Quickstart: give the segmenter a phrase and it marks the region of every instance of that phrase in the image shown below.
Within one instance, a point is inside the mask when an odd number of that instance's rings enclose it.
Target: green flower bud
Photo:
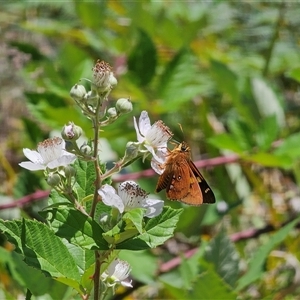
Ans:
[[[56,186],[60,183],[61,179],[59,175],[57,174],[50,174],[47,179],[47,182],[49,186],[54,187]]]
[[[133,106],[131,100],[127,98],[121,98],[117,100],[116,105],[116,109],[120,114],[124,114],[129,113],[133,110]]]
[[[112,107],[107,110],[107,115],[109,118],[113,118],[117,117],[117,111],[115,107]]]
[[[128,160],[136,158],[139,152],[140,147],[140,143],[136,142],[128,142],[126,145],[125,156],[123,157],[127,160]]]
[[[82,85],[76,84],[71,88],[70,92],[70,96],[76,101],[81,101],[84,97],[86,93],[86,90],[84,86]]]
[[[69,122],[68,125],[65,125],[62,130],[61,135],[64,140],[74,141],[78,139],[82,134],[82,128],[76,125],[72,122]]]
[[[71,177],[75,176],[76,170],[75,172],[75,168],[70,165],[68,165],[64,167],[64,170],[66,177]]]
[[[80,148],[81,153],[83,153],[85,155],[90,155],[92,151],[92,148],[88,145],[84,143]]]
[[[112,74],[114,73],[111,73],[109,78],[109,82],[112,88],[116,86],[118,82],[114,75]]]

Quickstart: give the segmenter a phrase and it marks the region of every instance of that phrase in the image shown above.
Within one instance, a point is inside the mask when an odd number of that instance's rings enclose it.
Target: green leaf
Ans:
[[[176,286],[170,284],[164,283],[165,289],[172,295],[172,299],[186,299],[193,300],[191,299],[200,300],[213,300],[220,299],[233,300],[237,299],[237,295],[232,290],[216,273],[212,268],[206,268],[206,271],[196,277],[193,282],[192,287],[189,291],[183,289]]]
[[[214,270],[208,268],[208,270],[199,275],[194,285],[192,292],[187,295],[186,299],[205,300],[214,300],[218,299],[235,300],[237,299],[237,295],[218,275]]]
[[[253,137],[253,133],[250,129],[247,123],[242,120],[238,119],[229,119],[228,124],[229,129],[234,138],[241,148],[245,151],[250,150],[254,145]]]
[[[140,234],[133,238],[125,241],[117,245],[117,249],[142,250],[156,247],[162,244],[171,237],[172,237],[181,213],[182,213],[182,209],[173,209],[169,207],[164,207],[163,212],[158,216],[147,220],[144,229],[144,233]]]
[[[237,139],[235,138],[230,134],[224,133],[225,134],[220,134],[209,138],[208,141],[210,144],[220,149],[225,149],[230,150],[241,155],[244,151]]]
[[[146,284],[150,284],[155,282],[155,280],[157,272],[157,258],[149,251],[136,251],[122,250],[119,255],[120,259],[127,261],[130,265],[132,269],[131,273],[133,277]],[[140,267],[143,266],[143,268]]]
[[[263,267],[268,256],[271,251],[284,241],[286,237],[290,234],[291,230],[295,227],[300,220],[300,216],[294,220],[286,225],[271,236],[267,243],[261,246],[253,255],[250,261],[247,273],[238,280],[237,290],[241,290],[260,278],[263,274]]]
[[[125,213],[122,218],[128,225],[129,224],[129,220],[131,222],[141,235],[143,232],[143,217],[146,209],[136,208]],[[127,228],[128,226],[127,224]]]
[[[169,63],[160,77],[158,81],[158,97],[163,100],[163,106],[161,109],[170,113],[172,111],[177,111],[182,104],[189,103],[194,98],[200,95],[207,94],[211,91],[211,84],[208,76],[201,72],[200,68],[198,67],[199,63],[198,58],[189,50],[184,48],[179,51]]]
[[[275,140],[278,134],[279,128],[277,125],[276,115],[271,115],[266,117],[265,117],[260,124],[258,132],[255,134],[256,140],[260,150],[263,151],[267,151]]]
[[[57,236],[67,239],[71,243],[77,245],[86,249],[101,250],[108,250],[108,245],[102,235],[104,232],[98,223],[90,217],[84,214],[77,210],[65,207],[60,207],[58,208],[47,209],[42,212],[42,216],[46,217],[51,224],[51,226]]]
[[[223,229],[209,242],[207,249],[206,247],[205,259],[213,264],[216,272],[224,279],[226,283],[233,287],[238,279],[239,271],[239,256],[236,250],[234,245],[228,237]]]
[[[211,67],[210,69],[212,73],[214,79],[215,79],[217,87],[220,91],[227,94],[231,96],[233,100],[237,100],[239,97],[239,93],[237,85],[237,79],[238,79],[235,73],[229,69],[226,65],[220,62],[215,60],[211,60]]]
[[[280,155],[276,155],[269,153],[258,153],[250,156],[245,157],[245,159],[262,165],[268,167],[285,167],[287,168],[291,166],[292,160],[287,156]]]
[[[31,293],[35,296],[40,296],[49,293],[53,299],[62,299],[67,287],[56,281],[50,277],[46,277],[41,271],[31,267],[26,264],[23,260],[22,256],[14,251],[13,252],[9,252],[3,248],[0,247],[0,252],[1,262],[6,264],[11,272],[12,276],[18,283],[21,286],[25,289],[29,289]],[[35,284],[38,282],[40,284]]]
[[[293,159],[298,159],[300,156],[300,149],[299,145],[300,137],[300,133],[295,133],[285,138],[278,147],[274,151],[275,154],[281,156],[288,156],[292,158]]]
[[[277,126],[282,127],[285,125],[285,116],[283,108],[277,96],[273,90],[269,87],[265,81],[259,78],[252,78],[252,89],[255,101],[259,111],[261,115],[265,117],[271,115],[276,115]]]
[[[78,291],[80,291],[79,283],[80,279],[78,268],[71,254],[63,243],[45,224],[34,221],[22,219],[22,221],[18,220],[14,221],[6,221],[0,220],[0,228],[7,236],[9,241],[16,246],[16,251],[20,253],[24,256],[24,261],[30,266],[34,267],[55,278],[59,281],[66,281],[68,285],[73,287]]]
[[[95,185],[94,184],[96,178],[95,169],[93,162],[88,162],[81,160],[76,160],[74,164],[73,165],[76,171],[76,181],[75,188],[78,194],[79,200],[78,198],[79,201],[89,195],[94,194]]]
[[[300,67],[295,67],[297,68],[294,68],[290,71],[289,71],[287,75],[291,78],[299,82],[300,82]]]
[[[154,44],[150,36],[143,30],[139,28],[138,33],[138,42],[132,50],[128,57],[128,70],[133,74],[135,79],[137,83],[143,86],[147,85],[153,77],[155,73],[157,58],[156,49]]]

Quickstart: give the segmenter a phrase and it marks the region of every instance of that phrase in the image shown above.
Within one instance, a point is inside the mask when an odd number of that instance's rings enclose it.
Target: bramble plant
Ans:
[[[182,210],[165,207],[162,200],[152,199],[136,182],[128,181],[121,183],[116,191],[112,184],[111,176],[139,158],[145,159],[148,155],[152,156],[151,164],[157,172],[156,166],[163,163],[166,158],[167,143],[172,136],[171,130],[160,120],[151,125],[147,112],[143,110],[138,121],[133,119],[138,141],[127,143],[124,156],[109,170],[101,160],[101,143],[99,142],[101,131],[128,113],[132,112],[132,102],[128,99],[122,98],[117,101],[114,107],[107,107],[108,96],[117,82],[108,63],[98,60],[93,69],[93,78],[90,82],[91,90],[87,92],[83,85],[77,84],[71,89],[70,94],[85,116],[91,121],[94,133],[89,142],[80,145],[78,140],[82,134],[82,129],[71,122],[64,126],[60,137],[51,138],[39,143],[36,151],[26,149],[22,150],[29,161],[21,162],[20,166],[32,171],[43,170],[47,182],[52,188],[47,207],[39,214],[46,219],[44,223],[28,219],[8,221],[0,220],[0,228],[15,247],[16,254],[29,265],[60,282],[75,289],[83,299],[103,299],[108,295],[114,293],[118,286],[132,287],[132,283],[128,278],[131,268],[128,263],[119,259],[119,254],[122,249],[134,251],[152,248],[162,244],[172,236]]]

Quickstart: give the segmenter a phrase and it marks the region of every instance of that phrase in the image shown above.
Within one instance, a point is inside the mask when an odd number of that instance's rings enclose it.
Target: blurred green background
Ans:
[[[82,126],[88,138],[92,136],[91,124],[81,114],[69,95],[70,88],[82,78],[91,78],[91,69],[98,58],[110,63],[119,82],[108,99],[111,107],[119,97],[130,97],[135,109],[130,115],[125,115],[101,134],[109,143],[117,158],[122,156],[127,142],[137,140],[133,125],[133,116],[139,117],[141,110],[147,110],[152,122],[161,119],[170,127],[178,141],[185,140],[192,148],[194,162],[208,158],[220,158],[218,166],[200,169],[215,193],[217,201],[215,205],[196,207],[185,207],[175,238],[160,249],[137,254],[123,253],[124,257],[132,263],[135,287],[129,299],[183,299],[182,289],[193,290],[189,299],[285,299],[296,299],[299,292],[300,252],[300,238],[297,230],[281,228],[300,213],[299,169],[300,145],[300,101],[299,84],[300,78],[299,25],[300,6],[298,2],[213,1],[93,1],[46,2],[42,1],[1,2],[0,23],[0,144],[0,200],[0,218],[37,217],[37,212],[45,206],[45,201],[38,201],[20,208],[4,209],[6,204],[40,189],[48,190],[42,174],[24,172],[17,164],[23,160],[22,148],[34,149],[38,143],[70,121]],[[6,267],[0,255],[0,285],[3,295],[15,295],[24,291],[24,286]],[[198,253],[175,269],[160,270],[158,263],[179,256],[189,249],[199,249]],[[157,176],[138,181],[145,190],[154,193]],[[136,172],[149,168],[149,162],[138,161],[125,172]],[[227,155],[237,154],[240,159],[233,164],[227,163]],[[182,207],[180,203],[166,202],[174,207]],[[205,241],[211,245],[204,251]],[[140,270],[141,263],[148,267]]]

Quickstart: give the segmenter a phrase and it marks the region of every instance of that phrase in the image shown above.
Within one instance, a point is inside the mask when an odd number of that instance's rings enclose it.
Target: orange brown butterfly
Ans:
[[[176,200],[186,204],[198,206],[204,203],[215,203],[215,198],[214,194],[202,175],[191,159],[191,151],[189,146],[184,141],[167,154],[167,159],[164,165],[164,171],[160,176],[156,188],[156,192],[159,192],[165,188],[167,196],[170,200]]]

